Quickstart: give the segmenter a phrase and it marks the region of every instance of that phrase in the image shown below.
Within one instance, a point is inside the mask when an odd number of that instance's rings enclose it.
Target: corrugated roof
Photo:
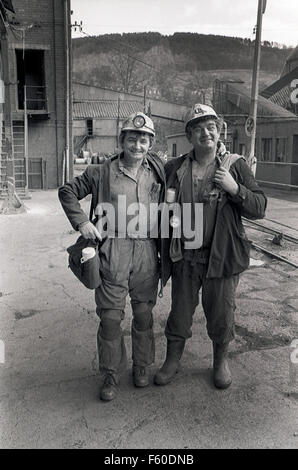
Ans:
[[[83,100],[85,101],[73,101],[73,119],[92,118],[98,118],[117,119],[118,115],[118,101],[112,100],[89,101]],[[138,111],[142,111],[142,107],[140,102],[134,101],[120,101],[119,112],[119,118],[122,119],[127,118],[131,114]]]
[[[298,66],[297,66],[290,72],[283,76],[278,80],[265,89],[259,94],[262,96],[268,99],[281,90],[287,87],[288,88],[291,84],[293,80],[298,78]]]
[[[75,101],[84,101],[88,100],[87,96],[89,97],[91,92],[92,94],[95,89],[100,92],[104,91],[113,93],[114,95],[116,94],[120,97],[121,95],[121,100],[125,101],[129,101],[141,103],[143,102],[143,94],[130,93],[116,90],[109,88],[96,85],[90,83],[86,83],[75,80],[71,83],[73,83],[74,97]],[[152,102],[163,103],[173,105],[178,108],[182,108],[182,112],[185,112],[188,108],[188,106],[170,101],[150,96],[150,101]],[[105,100],[99,99],[102,101],[111,101],[109,100]],[[96,97],[96,95],[91,95]]]
[[[251,99],[250,94],[244,87],[238,84],[227,84],[227,98],[244,112],[249,114],[250,110]],[[258,117],[267,116],[285,118],[298,118],[295,114],[283,108],[277,104],[272,102],[265,98],[259,95],[258,100]]]
[[[291,101],[290,97],[293,89],[288,86],[280,90],[269,98],[270,101],[277,104],[282,107],[284,108],[288,108],[290,105]]]

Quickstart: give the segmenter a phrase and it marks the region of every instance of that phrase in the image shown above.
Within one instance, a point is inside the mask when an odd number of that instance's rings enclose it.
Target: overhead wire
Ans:
[[[131,59],[144,65],[154,71],[158,74],[162,74],[165,72],[161,69],[157,68],[151,64],[135,56],[121,50],[114,46],[110,47],[119,53],[120,53]],[[178,73],[171,75],[172,80],[174,78],[181,81],[181,82],[189,84],[189,80],[184,79],[180,77]],[[89,38],[93,39],[98,40],[98,36],[93,36],[81,29],[82,34]],[[276,116],[269,115],[265,116],[262,116],[262,118],[277,118],[290,119],[286,116]],[[141,53],[141,49],[137,47],[132,45],[126,40],[124,44],[132,49],[139,49]],[[123,47],[123,43],[121,43],[114,38],[110,38],[110,39]],[[238,93],[229,93],[237,96],[241,95],[247,97],[245,94],[240,92]]]
[[[121,50],[114,46],[111,46],[112,48],[113,49],[129,58],[138,62],[150,68],[159,74],[163,74],[165,72],[161,69],[159,69],[147,62],[126,52],[124,53],[123,54],[123,50]],[[183,79],[185,78],[180,77],[178,73],[176,73],[171,77],[176,79],[181,81],[181,82],[189,84],[189,80]],[[86,32],[86,31],[83,30],[81,31],[86,37],[97,40],[98,38],[97,36],[93,36]],[[130,44],[128,41],[125,41],[125,46],[127,46],[131,48],[132,49],[139,49],[140,53],[141,52],[143,51],[139,48]],[[119,44],[123,47],[123,43],[120,43],[117,39],[111,38],[109,39],[113,41],[113,42]]]
[[[111,46],[111,48],[122,54],[123,54],[127,57],[141,63],[146,66],[150,68],[159,74],[163,74],[165,72],[161,69],[158,69],[151,64],[148,63],[137,57],[131,55],[122,51],[114,46]],[[172,78],[176,78],[181,81],[185,83],[189,83],[190,82],[180,77],[179,76],[178,74],[174,74],[173,76],[172,74]],[[93,39],[97,39],[97,37],[96,36],[92,36],[85,32],[86,31],[81,31],[84,35],[88,37]],[[121,44],[119,42],[113,39],[111,39],[119,44]],[[134,46],[128,45],[132,48]]]

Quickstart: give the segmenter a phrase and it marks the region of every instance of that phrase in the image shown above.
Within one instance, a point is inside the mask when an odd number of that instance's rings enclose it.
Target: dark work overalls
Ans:
[[[127,295],[130,294],[133,318],[131,329],[132,351],[133,364],[137,366],[148,366],[154,362],[155,351],[152,310],[156,302],[159,277],[159,269],[157,249],[157,240],[146,236],[140,238],[139,234],[133,230],[128,234],[118,232],[124,229],[117,224],[117,213],[122,210],[118,205],[117,199],[118,195],[125,196],[127,208],[130,204],[142,203],[148,215],[150,203],[158,203],[161,185],[155,172],[146,159],[143,162],[135,179],[123,166],[120,159],[116,159],[110,164],[109,181],[109,201],[115,209],[116,217],[112,224],[115,238],[107,237],[100,249],[100,267],[102,283],[96,290],[95,297],[97,312],[101,320],[97,338],[100,370],[105,373],[110,372],[117,376],[126,366],[126,355],[121,323],[123,319]],[[129,226],[129,216],[127,218],[126,230]]]

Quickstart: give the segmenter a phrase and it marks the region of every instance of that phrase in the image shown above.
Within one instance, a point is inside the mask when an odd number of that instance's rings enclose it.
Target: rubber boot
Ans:
[[[132,373],[135,387],[139,387],[141,388],[145,387],[149,385],[149,372],[147,367],[143,366],[139,366],[133,365],[133,368]]]
[[[107,372],[105,376],[103,384],[100,390],[100,399],[104,401],[109,401],[113,400],[116,396],[118,381],[117,375],[111,372]]]
[[[174,341],[169,339],[167,342],[167,352],[165,361],[162,367],[156,372],[154,379],[154,383],[158,385],[165,385],[171,382],[175,375],[178,371],[179,367],[179,362],[182,356],[184,350],[185,344],[185,340],[178,340]]]
[[[227,359],[228,353],[228,349],[229,345],[228,343],[224,344],[218,344],[213,341],[213,378],[215,387],[221,389],[225,389],[229,387],[232,382],[232,378]]]

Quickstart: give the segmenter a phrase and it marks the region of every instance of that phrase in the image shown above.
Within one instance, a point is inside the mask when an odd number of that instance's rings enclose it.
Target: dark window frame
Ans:
[[[93,136],[94,134],[93,119],[91,118],[87,118],[86,121],[87,135],[89,136]]]
[[[17,79],[17,110],[24,110],[24,87],[26,84],[27,111],[47,111],[47,105],[46,79],[45,74],[45,49],[25,49],[15,48],[16,73]]]
[[[172,157],[175,158],[177,157],[177,144],[175,141],[172,145]]]
[[[286,137],[277,137],[275,141],[275,161],[278,162],[286,162],[287,160],[287,144],[288,138]],[[282,144],[282,151],[281,153],[279,147],[281,143]],[[279,157],[279,154],[283,155],[282,156],[282,158]]]
[[[261,141],[261,161],[266,162],[270,162],[274,161],[273,152],[272,153],[273,145],[273,139],[271,138],[262,138]]]

